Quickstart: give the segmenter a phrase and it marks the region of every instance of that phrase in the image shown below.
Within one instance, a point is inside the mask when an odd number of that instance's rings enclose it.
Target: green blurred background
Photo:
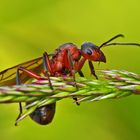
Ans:
[[[118,33],[122,33],[126,35],[126,38],[122,39],[118,39],[118,41],[131,42],[136,42],[140,43],[140,27],[139,29],[140,21],[140,1],[138,0],[79,0],[39,0],[41,1],[33,0],[1,0],[0,3],[0,70],[1,70],[36,57],[41,56],[44,51],[50,53],[61,44],[67,42],[71,42],[76,43],[80,48],[80,44],[86,41],[91,41],[98,45],[102,43]],[[47,126],[41,126],[31,121],[29,117],[21,122],[17,128],[13,125],[18,113],[18,104],[4,104],[0,105],[0,140],[20,140],[31,139],[36,140],[40,139],[53,140],[75,140],[79,139],[84,140],[90,140],[140,140],[140,96],[132,96],[119,100],[109,100],[92,103],[83,103],[79,106],[76,106],[71,99],[66,99],[57,103],[57,109],[55,117],[52,123]],[[125,69],[140,74],[139,70],[140,66],[140,48],[133,46],[111,46],[113,47],[102,48],[107,58],[107,64],[95,64],[96,69]],[[91,75],[86,64],[83,70],[87,77]]]

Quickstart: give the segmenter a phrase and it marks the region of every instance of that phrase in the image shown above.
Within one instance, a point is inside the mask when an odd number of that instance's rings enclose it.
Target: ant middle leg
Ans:
[[[51,81],[50,76],[48,72],[50,72],[53,76],[53,72],[49,58],[49,56],[46,51],[43,55],[43,63],[44,73],[47,78],[49,82],[50,89],[53,90],[54,89]],[[53,106],[53,109],[55,109],[51,111],[55,113],[56,103],[53,103],[49,105],[46,105],[46,108],[50,108],[50,106]]]
[[[76,82],[75,73],[74,66],[71,53],[70,53],[68,50],[66,55],[67,57],[67,61],[69,65],[70,69],[70,74],[72,75],[76,89],[78,90],[78,87]],[[75,97],[73,99],[75,100],[77,105],[81,105],[77,102],[79,100]],[[84,73],[80,72],[81,75],[84,75],[82,74]]]
[[[43,64],[44,72],[45,76],[48,78],[50,88],[53,90],[53,87],[51,82],[49,73],[48,72],[52,73],[53,76],[53,71],[50,63],[49,56],[46,51],[43,55]]]

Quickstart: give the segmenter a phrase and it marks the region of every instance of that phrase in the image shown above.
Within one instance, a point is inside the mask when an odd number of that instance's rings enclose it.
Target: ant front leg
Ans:
[[[83,57],[79,62],[75,63],[74,69],[75,68],[77,70],[81,77],[83,77],[83,73],[82,75],[81,70],[83,66],[85,63],[86,59]],[[89,59],[88,61],[90,69],[92,75],[94,75],[96,79],[98,79],[97,75],[95,73],[94,67],[91,61]]]
[[[77,72],[78,70],[79,75],[81,72],[81,75],[79,76],[83,77],[83,73],[82,75],[81,70],[83,66],[85,63],[86,59],[84,57],[78,61],[75,62],[74,68]]]
[[[17,70],[16,75],[16,84],[19,85],[21,84],[20,73],[19,71],[21,71],[27,74],[31,77],[39,80],[40,79],[42,79],[42,77],[24,68],[20,66]],[[20,118],[23,111],[22,110],[22,104],[23,103],[19,102],[19,107],[20,111],[18,117],[17,117],[15,125],[17,125],[17,120]]]
[[[84,75],[82,71],[80,71],[82,70],[78,71],[78,74],[81,76],[79,77],[84,77]]]
[[[97,75],[95,74],[95,70],[93,65],[91,61],[90,60],[88,61],[91,72],[91,74],[95,76],[96,79],[98,79]]]

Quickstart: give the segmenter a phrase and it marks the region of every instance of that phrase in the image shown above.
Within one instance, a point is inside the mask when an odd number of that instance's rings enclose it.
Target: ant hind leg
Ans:
[[[17,120],[20,118],[23,111],[22,110],[22,104],[23,103],[19,102],[19,112],[20,110],[18,117],[16,119],[15,126],[17,126]],[[19,69],[17,69],[16,76],[16,85],[20,85],[21,83],[20,78]]]
[[[38,75],[28,70],[21,66],[17,69],[16,76],[16,85],[20,85],[21,83],[20,72],[18,71],[21,71],[27,74],[31,77],[35,78],[36,79],[41,79],[41,76]],[[20,111],[18,117],[16,119],[15,126],[17,126],[17,122],[18,120],[21,116],[23,111],[22,107],[22,103],[20,101],[19,103],[19,109]]]

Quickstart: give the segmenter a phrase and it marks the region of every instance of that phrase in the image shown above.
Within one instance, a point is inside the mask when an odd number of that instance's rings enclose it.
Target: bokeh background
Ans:
[[[44,51],[50,53],[61,44],[67,42],[71,42],[76,43],[79,47],[83,42],[88,41],[94,42],[95,44],[99,45],[113,36],[119,33],[125,34],[126,38],[122,39],[118,39],[118,41],[131,42],[136,42],[140,43],[140,0],[69,0],[5,0],[0,2],[0,70],[4,69],[22,62],[41,56]],[[21,122],[17,128],[13,125],[18,113],[18,104],[0,104],[0,140],[23,140],[28,139],[36,140],[40,139],[53,140],[79,140],[77,139],[86,140],[133,140],[140,140],[140,96],[132,96],[119,100],[108,100],[99,102],[87,103],[83,103],[79,106],[76,106],[71,99],[66,99],[57,103],[57,109],[55,117],[52,123],[47,126],[41,126],[31,121],[29,117]],[[140,66],[140,48],[133,46],[113,46],[102,49],[106,55],[107,59],[107,64],[95,64],[96,69],[125,69],[140,74],[139,70]],[[90,72],[86,64],[83,70],[87,77],[90,76]]]

